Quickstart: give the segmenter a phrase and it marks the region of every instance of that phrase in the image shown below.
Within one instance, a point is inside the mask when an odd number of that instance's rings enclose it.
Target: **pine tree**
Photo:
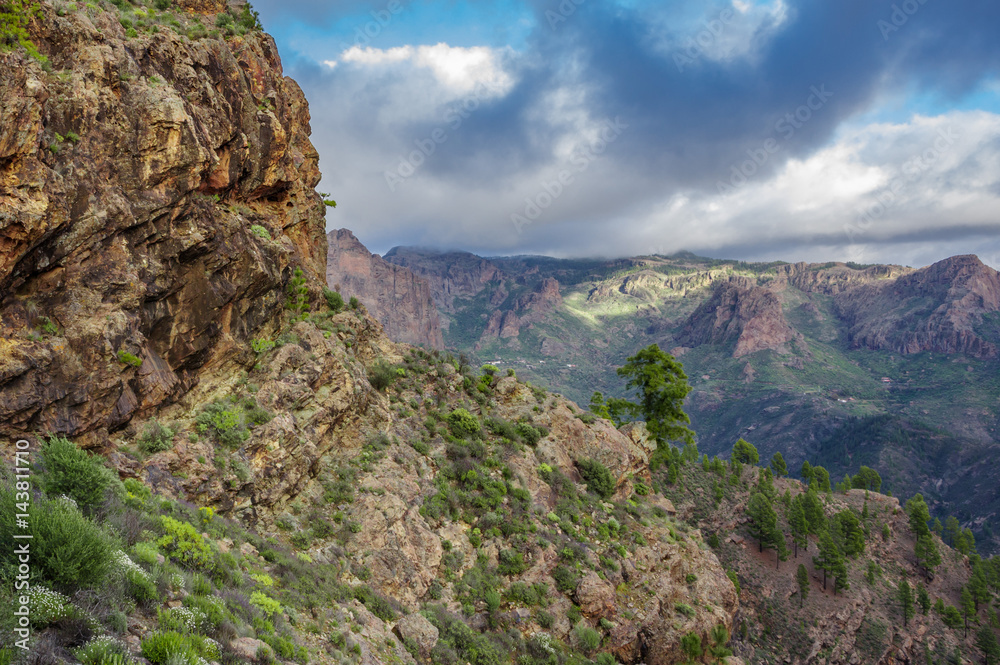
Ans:
[[[925,569],[928,574],[932,574],[934,570],[941,562],[941,556],[931,535],[929,533],[919,537],[915,545],[915,554],[920,565]]]
[[[797,559],[798,549],[801,546],[805,551],[808,546],[808,539],[809,525],[806,517],[801,494],[792,500],[791,507],[789,511],[788,520],[795,551],[795,556]]]
[[[917,601],[921,609],[922,615],[927,615],[931,605],[929,595],[923,583],[918,583],[917,590]]]
[[[843,564],[843,556],[839,550],[829,531],[824,531],[820,536],[818,546],[818,555],[812,558],[816,568],[823,571],[824,575],[824,591],[827,587],[827,575],[835,576],[840,572],[840,568]]]
[[[787,466],[780,452],[775,452],[770,461],[770,467],[775,477],[781,478],[788,474]]]
[[[964,636],[968,637],[969,619],[976,616],[975,603],[972,595],[967,586],[963,586],[961,596],[961,610],[964,622]]]
[[[955,547],[955,540],[959,533],[961,533],[961,528],[957,519],[953,516],[946,517],[944,528],[944,539],[951,547]]]
[[[984,660],[984,665],[991,665],[1000,662],[1000,645],[992,628],[988,625],[983,625],[977,633],[975,643],[976,647],[982,652]]]
[[[901,607],[901,611],[904,621],[904,627],[908,626],[908,620],[914,616],[914,612],[913,595],[912,590],[907,580],[903,579],[900,583],[897,590],[897,597]]]
[[[764,547],[769,544],[777,527],[777,516],[770,501],[764,494],[757,492],[749,500],[746,511],[749,522],[751,534],[759,541],[760,553]]]
[[[836,523],[839,528],[840,544],[844,553],[849,556],[855,556],[863,552],[865,545],[864,534],[861,528],[860,522],[854,512],[849,509],[839,512],[836,516]]]
[[[796,579],[798,584],[800,599],[800,608],[802,607],[805,599],[807,599],[809,592],[810,583],[807,569],[804,564],[799,564],[796,575]]]
[[[776,554],[776,571],[779,567],[781,561],[786,561],[788,556],[788,551],[785,539],[784,534],[776,524],[775,527],[770,536],[769,541],[771,545],[775,550]]]
[[[835,576],[834,593],[836,595],[838,591],[849,589],[849,583],[847,577],[847,563],[845,558],[838,550],[838,557],[836,560],[831,574]]]
[[[803,496],[803,507],[808,525],[808,530],[810,534],[817,535],[825,529],[825,513],[822,505],[814,488],[810,487]]]
[[[764,494],[772,503],[776,497],[777,492],[773,484],[773,479],[770,469],[764,468],[759,471],[758,480],[757,491]]]
[[[935,517],[933,520],[931,527],[931,531],[937,535],[943,538],[943,527],[942,523],[939,518]]]
[[[732,451],[732,459],[744,464],[755,465],[759,464],[759,453],[755,446],[741,438],[734,444]]]
[[[973,565],[973,570],[968,583],[968,587],[975,603],[975,610],[978,614],[980,604],[988,603],[990,599],[990,594],[985,570],[982,561],[976,561]]]
[[[928,525],[930,518],[929,510],[921,494],[915,494],[906,504],[906,511],[909,516],[910,526],[914,533],[918,538],[929,534],[930,532]]]
[[[812,477],[816,484],[816,489],[818,492],[827,493],[831,492],[831,485],[829,472],[823,466],[812,466]],[[812,481],[809,485],[812,486]]]
[[[804,461],[801,468],[800,472],[800,476],[805,484],[808,486],[811,482],[813,474],[812,473],[812,467],[808,461]]]

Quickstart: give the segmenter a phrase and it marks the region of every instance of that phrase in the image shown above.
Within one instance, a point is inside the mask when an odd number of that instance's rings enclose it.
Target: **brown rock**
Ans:
[[[613,616],[615,609],[615,590],[607,581],[603,580],[594,572],[589,572],[580,582],[575,592],[575,598],[583,613],[589,617],[596,618]]]
[[[443,349],[444,343],[437,310],[431,297],[430,288],[426,280],[416,275],[408,268],[390,263],[367,250],[348,229],[342,229],[328,233],[329,248],[326,275],[327,284],[332,288],[339,286],[344,297],[356,296],[383,326],[387,335],[394,341]]]
[[[394,628],[395,634],[405,642],[411,642],[417,646],[423,657],[428,657],[431,651],[437,643],[439,634],[438,629],[419,613],[414,613],[401,618]]]

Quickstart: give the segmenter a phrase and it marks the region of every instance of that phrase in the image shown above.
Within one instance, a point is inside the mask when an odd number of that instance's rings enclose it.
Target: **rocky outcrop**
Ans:
[[[544,321],[547,316],[562,304],[559,282],[552,278],[544,278],[532,292],[516,299],[510,309],[503,310],[497,309],[491,313],[487,326],[480,339],[480,344],[492,339],[517,337],[523,327]]]
[[[710,299],[699,306],[688,320],[677,340],[685,347],[694,347],[704,344],[736,344],[731,356],[738,358],[764,349],[778,350],[801,336],[789,326],[783,315],[780,301],[774,293],[763,287],[741,284],[734,279],[719,285]]]
[[[128,37],[115,10],[60,12],[45,2],[30,35],[52,66],[48,72],[21,51],[0,53],[0,329],[4,349],[0,369],[0,431],[8,435],[26,431],[63,432],[93,441],[191,390],[206,368],[238,367],[254,362],[249,340],[276,331],[288,282],[295,268],[302,267],[314,288],[324,272],[326,256],[322,202],[312,187],[319,181],[318,156],[309,139],[309,113],[300,88],[283,74],[273,40],[265,34],[191,40],[170,30]]]
[[[960,353],[979,358],[994,358],[999,353],[996,344],[981,337],[976,330],[985,315],[1000,310],[1000,273],[985,265],[976,256],[956,256],[888,282],[867,285],[842,293],[835,301],[839,314],[847,323],[851,346],[890,350],[904,354],[932,351],[942,353]]]
[[[426,280],[430,287],[433,300],[443,314],[454,314],[454,298],[470,298],[480,293],[487,284],[504,279],[504,274],[498,267],[488,260],[467,252],[440,252],[407,247],[395,247],[382,257],[387,261],[407,268]]]
[[[329,250],[325,279],[330,288],[338,288],[345,297],[357,296],[374,317],[381,322],[387,335],[394,341],[442,349],[444,345],[439,318],[427,281],[416,275],[408,268],[390,263],[372,253],[346,228],[328,233]]]

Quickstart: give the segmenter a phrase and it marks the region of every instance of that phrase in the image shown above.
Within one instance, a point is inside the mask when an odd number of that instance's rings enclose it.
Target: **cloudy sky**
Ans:
[[[324,177],[320,187],[339,202],[328,214],[328,228],[348,227],[376,253],[400,244],[464,249],[486,255],[532,253],[562,256],[616,256],[689,250],[710,256],[758,260],[890,262],[921,266],[953,254],[973,253],[1000,268],[1000,4],[993,0],[700,0],[256,0],[264,26],[278,41],[287,73],[301,84],[311,104],[313,133]]]

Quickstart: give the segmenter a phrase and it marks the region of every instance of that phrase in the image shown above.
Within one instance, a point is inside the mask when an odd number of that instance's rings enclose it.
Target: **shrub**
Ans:
[[[92,509],[102,503],[106,491],[116,479],[111,471],[104,466],[100,457],[90,455],[65,438],[61,437],[53,437],[41,447],[40,456],[45,470],[41,477],[40,485],[49,496],[65,495],[71,498],[83,509]]]
[[[258,338],[251,341],[251,348],[256,354],[261,355],[275,348],[276,344],[275,342],[269,339]]]
[[[161,424],[157,420],[153,420],[146,424],[138,440],[138,445],[140,450],[148,454],[156,453],[170,449],[172,446],[175,433],[172,429]]]
[[[74,655],[82,665],[107,665],[114,662],[128,662],[128,649],[124,643],[109,636],[100,636],[91,640],[85,645],[72,651]]]
[[[257,237],[263,240],[270,241],[273,239],[268,229],[263,226],[258,224],[255,224],[250,227],[250,232]],[[228,16],[227,14],[220,14],[219,17]]]
[[[577,462],[580,473],[586,484],[589,491],[599,496],[604,499],[609,499],[614,492],[616,485],[615,481],[610,471],[602,464],[598,461],[593,459],[584,459]]]
[[[260,591],[254,591],[251,595],[250,600],[250,604],[259,609],[266,617],[272,617],[281,612],[282,608],[281,604]]]
[[[349,305],[352,310],[357,310],[360,306],[360,302],[357,297],[351,296],[349,300]]]
[[[499,558],[498,572],[502,575],[510,576],[519,574],[527,570],[528,566],[525,562],[521,553],[515,550],[509,549],[504,549],[499,552]]]
[[[536,446],[541,437],[539,430],[526,423],[517,423],[515,426],[515,431],[526,444],[533,447]]]
[[[583,651],[587,653],[591,653],[599,647],[601,642],[601,635],[595,630],[582,623],[578,623],[574,631],[578,643]]]
[[[340,312],[344,309],[345,303],[343,298],[339,292],[328,289],[324,289],[323,293],[329,308],[335,314]]]
[[[573,569],[566,566],[560,565],[553,570],[552,575],[558,590],[568,594],[575,591],[579,581],[579,574]]]
[[[237,449],[251,436],[250,429],[255,426],[267,423],[271,420],[272,414],[259,406],[253,398],[240,399],[224,398],[205,406],[196,419],[198,432],[211,434],[217,442],[229,449]]]
[[[447,420],[450,429],[453,435],[457,437],[466,437],[476,435],[481,432],[481,428],[479,420],[464,408],[460,408],[453,411],[448,415]]]
[[[157,545],[165,551],[173,560],[191,567],[210,569],[213,564],[213,550],[191,524],[179,521],[168,516],[161,516],[161,524],[165,532],[164,536],[157,541]]]
[[[173,630],[154,633],[142,641],[141,650],[142,655],[154,665],[200,665],[199,660],[202,655],[201,651],[198,647],[203,640],[199,640],[193,636],[183,635]]]
[[[375,363],[368,369],[369,381],[372,387],[379,391],[384,391],[392,385],[397,379],[399,375],[395,372],[396,368],[390,363],[380,360]]]
[[[72,501],[63,498],[55,499],[38,497],[27,508],[28,520],[31,525],[33,538],[30,543],[32,571],[39,578],[61,590],[72,592],[80,588],[95,586],[105,579],[113,563],[112,554],[115,549],[113,540],[105,531],[85,517]],[[12,482],[7,488],[0,485],[0,542],[15,543],[15,513],[25,512],[15,507],[14,487]],[[13,547],[0,548],[0,569],[13,570],[19,564]]]
[[[123,364],[138,368],[143,364],[142,359],[135,355],[123,350],[119,350],[117,354],[118,361]]]

